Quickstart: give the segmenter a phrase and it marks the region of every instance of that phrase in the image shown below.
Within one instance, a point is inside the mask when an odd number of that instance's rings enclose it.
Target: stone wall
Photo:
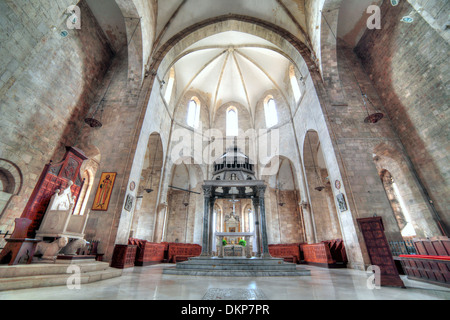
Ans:
[[[373,82],[378,94],[407,153],[419,178],[440,216],[448,226],[450,222],[450,205],[448,197],[450,170],[448,165],[450,158],[449,150],[450,146],[448,120],[450,114],[448,104],[450,93],[448,86],[450,70],[448,62],[449,43],[442,38],[442,33],[434,28],[406,1],[401,1],[397,7],[391,6],[386,0],[382,6],[383,17],[381,30],[368,30],[359,43],[356,50],[368,75]],[[441,12],[448,12],[449,5],[438,1],[429,1],[428,12],[434,12],[435,18],[443,18]],[[415,21],[411,24],[400,22],[401,18],[411,13]]]
[[[0,157],[14,163],[22,171],[24,188],[18,196],[12,199],[3,215],[0,224],[12,231],[14,219],[20,216],[44,167],[50,160],[60,161],[64,153],[64,145],[73,145],[77,141],[86,116],[95,98],[104,76],[110,65],[113,54],[105,37],[84,1],[80,2],[82,25],[80,30],[69,30],[68,36],[64,38],[59,34],[63,29],[67,29],[64,13],[67,7],[77,1],[64,1],[58,2],[41,0],[31,2],[1,1],[0,6],[1,35],[0,62],[1,77],[0,86],[0,102],[1,126]]]

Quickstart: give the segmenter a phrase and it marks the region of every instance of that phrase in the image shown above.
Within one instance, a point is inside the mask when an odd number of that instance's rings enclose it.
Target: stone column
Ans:
[[[264,258],[271,258],[270,254],[269,253],[268,244],[267,229],[265,213],[265,199],[264,195],[266,188],[266,186],[258,186],[257,189],[257,193],[259,200],[259,208],[261,220],[261,231],[262,253],[261,257]]]
[[[256,196],[256,198],[252,198],[254,210],[254,218],[256,237],[256,242],[257,248],[256,253],[256,257],[260,257],[261,255],[261,233],[259,213],[259,200]]]
[[[303,217],[305,232],[305,239],[306,243],[311,244],[316,243],[315,234],[312,219],[311,213],[311,209],[310,205],[306,202],[302,201],[300,204],[303,213]]]
[[[213,214],[214,210],[215,198],[210,197],[209,208],[209,222],[208,241],[208,256],[212,257],[213,256],[213,252],[215,249],[213,246],[214,228],[216,226],[213,226]]]
[[[245,252],[246,254],[246,258],[250,259],[252,256],[250,249],[250,241],[251,237],[249,236],[245,236],[244,238],[246,242]]]
[[[224,256],[224,249],[223,242],[224,236],[219,236],[219,241],[220,245],[218,246],[220,246],[219,253],[218,257],[221,258],[225,257]]]
[[[201,256],[209,256],[209,231],[210,225],[209,221],[210,217],[210,208],[212,191],[212,187],[208,186],[203,186],[204,198],[204,209],[203,228],[202,247],[202,251]]]

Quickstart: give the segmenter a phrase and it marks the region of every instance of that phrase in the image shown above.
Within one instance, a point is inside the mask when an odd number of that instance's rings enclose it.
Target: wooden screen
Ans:
[[[400,277],[397,269],[387,240],[384,231],[384,226],[381,217],[374,217],[368,218],[357,219],[361,231],[363,235],[370,260],[372,265],[379,267],[381,272],[381,286],[388,286],[405,287],[403,282]]]

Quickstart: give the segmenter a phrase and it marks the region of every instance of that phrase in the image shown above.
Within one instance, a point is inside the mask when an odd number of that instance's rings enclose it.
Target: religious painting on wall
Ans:
[[[107,211],[109,204],[112,191],[115,181],[117,173],[104,172],[101,176],[97,190],[92,208],[92,210],[97,211]]]
[[[337,195],[337,199],[339,208],[341,212],[347,211],[347,206],[344,194],[341,193]]]

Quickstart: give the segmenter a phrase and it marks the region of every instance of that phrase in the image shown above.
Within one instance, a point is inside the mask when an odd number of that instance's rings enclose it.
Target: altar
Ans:
[[[215,235],[218,238],[219,242],[219,252],[218,256],[219,258],[223,258],[225,256],[230,256],[232,255],[229,255],[225,254],[226,250],[226,246],[223,245],[223,240],[225,237],[228,238],[244,238],[247,244],[245,247],[239,246],[243,248],[242,253],[243,256],[245,252],[245,257],[248,258],[252,258],[252,254],[250,244],[250,239],[256,235],[254,233],[236,232],[216,232]],[[233,256],[236,256],[233,249]]]

